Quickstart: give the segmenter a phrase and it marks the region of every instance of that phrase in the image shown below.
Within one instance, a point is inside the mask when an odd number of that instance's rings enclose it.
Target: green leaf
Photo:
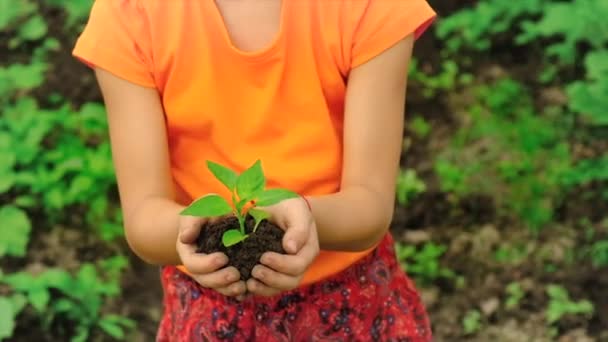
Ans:
[[[258,227],[262,220],[267,219],[271,216],[268,212],[261,210],[253,208],[248,211],[248,212],[255,220],[255,225],[253,229],[254,233],[256,231]]]
[[[47,289],[43,288],[32,289],[28,294],[28,299],[30,303],[39,313],[42,313],[46,307],[50,299],[50,295]]]
[[[17,157],[14,151],[7,149],[2,148],[1,150],[0,148],[0,170],[12,170],[15,165],[16,165]]]
[[[217,179],[221,182],[232,192],[233,192],[236,186],[236,183],[238,176],[235,172],[223,166],[213,162],[207,161],[208,168]]]
[[[119,324],[114,321],[106,319],[107,318],[102,318],[98,323],[99,327],[105,332],[116,339],[123,339],[124,337],[124,333],[122,328]]]
[[[240,200],[247,199],[254,199],[258,194],[264,190],[265,185],[266,181],[263,172],[260,160],[257,160],[251,167],[246,170],[237,178],[236,187],[238,196]]]
[[[89,334],[89,327],[86,325],[81,325],[83,324],[76,326],[76,332],[72,337],[69,342],[86,342],[88,338]]]
[[[49,66],[45,63],[39,62],[41,63],[33,63],[28,65],[20,64],[12,64],[7,68],[0,68],[0,79],[7,78],[9,83],[7,83],[7,90],[0,81],[0,94],[14,89],[27,90],[40,86],[45,81],[44,74]]]
[[[16,178],[14,173],[11,171],[0,171],[0,193],[4,193],[8,191],[11,187],[12,188],[15,183]],[[18,204],[20,203],[15,203]]]
[[[16,294],[15,294],[9,298],[11,301],[13,309],[13,313],[16,315],[20,313],[27,304],[27,298],[22,294],[18,293]]]
[[[202,217],[217,217],[229,214],[233,211],[232,207],[221,196],[214,194],[209,194],[195,201],[181,212],[181,215],[188,215]]]
[[[54,209],[61,209],[63,208],[65,204],[65,200],[63,194],[62,188],[56,187],[55,187],[44,193],[44,199],[45,205],[47,208]]]
[[[16,22],[20,19],[26,17],[37,10],[37,4],[29,0],[25,1],[23,0],[19,1],[5,0],[0,0],[0,30],[4,31],[10,25]]]
[[[9,299],[4,297],[0,297],[0,340],[2,340],[13,335],[13,331],[15,326],[15,317],[16,315],[13,309],[13,305]]]
[[[130,328],[135,328],[136,326],[136,322],[126,317],[114,314],[108,314],[103,317],[104,320],[113,322],[114,323],[119,324],[125,327]]]
[[[569,296],[567,291],[564,287],[557,285],[551,284],[547,286],[546,290],[548,294],[552,299],[563,300],[568,300]]]
[[[18,32],[20,38],[26,40],[36,40],[40,39],[46,35],[47,31],[47,25],[42,16],[36,15],[27,20],[23,25],[21,25],[19,29],[19,34]]]
[[[223,243],[225,247],[229,247],[238,243],[246,239],[248,236],[247,234],[243,234],[237,229],[233,229],[225,231],[222,237],[222,243]]]
[[[1,227],[0,232],[0,257],[7,255],[19,257],[25,256],[27,246],[31,229],[31,224],[25,212],[18,208],[13,206],[6,206],[1,208],[0,209],[0,223]]]
[[[72,301],[68,299],[64,298],[59,298],[61,299],[54,300],[52,305],[53,309],[57,313],[68,312],[72,310],[76,310],[77,312],[78,308],[77,305]]]
[[[46,286],[62,290],[65,292],[70,292],[72,284],[72,277],[67,271],[59,269],[47,269],[44,273],[40,275],[40,279]]]
[[[81,267],[76,276],[76,280],[80,288],[83,289],[89,290],[94,288],[100,284],[100,280],[99,280],[95,266],[89,263],[84,263]],[[66,293],[68,295],[70,294]]]
[[[21,207],[32,207],[36,205],[36,201],[34,197],[30,195],[23,195],[16,197],[14,201],[15,204]],[[0,192],[2,192],[1,189],[2,187],[0,186]],[[0,179],[0,185],[2,182]]]
[[[17,272],[13,273],[3,276],[2,282],[7,284],[15,290],[22,291],[28,291],[32,286],[35,281],[33,277],[29,273],[25,272]]]
[[[83,24],[86,20],[90,13],[91,7],[93,4],[94,0],[64,1],[66,0],[45,0],[51,6],[57,7],[61,9],[67,13],[67,18],[65,22],[66,28],[71,28],[77,24]]]
[[[284,189],[269,189],[260,194],[256,202],[256,206],[269,206],[280,202],[287,199],[300,197],[299,195],[292,191]]]
[[[70,202],[74,202],[80,194],[85,193],[89,189],[93,188],[97,185],[94,180],[94,179],[85,174],[81,174],[76,176],[72,182],[66,196],[70,199]]]

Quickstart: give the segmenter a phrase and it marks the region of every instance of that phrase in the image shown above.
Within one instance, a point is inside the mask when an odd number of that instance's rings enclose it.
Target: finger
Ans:
[[[256,295],[268,297],[277,295],[281,292],[280,290],[271,288],[256,280],[252,278],[250,278],[247,282],[247,290],[253,294]]]
[[[319,252],[318,242],[314,241],[310,241],[301,249],[299,253],[295,255],[283,254],[272,252],[265,252],[260,259],[260,263],[278,272],[293,276],[296,276],[304,273],[308,267],[315,259]]]
[[[238,282],[233,283],[225,287],[216,288],[215,290],[222,294],[222,295],[232,297],[237,297],[237,299],[242,300],[247,290],[246,282],[242,281],[238,281]]]
[[[297,287],[299,283],[300,277],[292,276],[285,274],[277,272],[267,267],[260,265],[256,265],[252,271],[252,276],[265,285],[272,288],[284,291],[293,289]]]
[[[278,272],[289,275],[294,276],[304,273],[308,265],[307,260],[303,258],[298,255],[291,255],[281,254],[273,252],[265,252],[260,259],[260,263]]]
[[[221,269],[217,271],[205,274],[194,274],[193,276],[196,281],[203,286],[209,288],[217,288],[226,287],[231,284],[236,282],[240,279],[240,275],[237,269],[231,266]]]
[[[296,254],[306,243],[309,239],[310,233],[310,219],[304,215],[294,215],[287,224],[284,236],[282,241],[283,247],[287,253],[292,254]]]
[[[219,269],[227,264],[229,260],[227,256],[221,252],[217,252],[209,254],[196,253],[192,248],[194,246],[187,245],[178,246],[182,263],[189,272],[193,274],[205,274],[217,271]],[[180,248],[183,250],[180,252]]]
[[[200,233],[204,220],[200,218],[192,216],[183,216],[180,220],[180,225],[179,240],[183,243],[187,244],[191,244],[195,242],[198,237]]]

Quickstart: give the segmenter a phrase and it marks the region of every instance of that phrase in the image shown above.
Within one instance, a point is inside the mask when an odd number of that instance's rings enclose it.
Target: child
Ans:
[[[164,312],[156,340],[161,341],[336,341],[341,340],[430,341],[431,335],[428,318],[413,284],[397,265],[388,228],[393,214],[395,181],[400,159],[407,71],[414,41],[436,16],[424,0],[96,0],[88,23],[74,50],[75,56],[95,69],[107,109],[112,147],[128,244],[137,255],[151,264],[163,265]],[[265,253],[247,282],[240,281],[237,269],[225,266],[228,257],[220,253],[206,255],[193,252],[203,220],[178,215],[192,200],[208,193],[228,194],[206,168],[207,159],[241,171],[258,159],[262,161],[269,185],[292,189],[303,196],[266,208],[285,232],[283,244],[287,254]]]

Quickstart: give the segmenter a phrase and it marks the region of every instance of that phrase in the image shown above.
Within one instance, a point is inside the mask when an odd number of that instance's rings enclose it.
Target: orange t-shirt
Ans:
[[[206,166],[206,160],[211,160],[237,170],[243,170],[260,158],[270,187],[284,187],[308,196],[333,193],[339,190],[342,164],[342,137],[344,102],[349,70],[369,60],[412,33],[419,35],[435,17],[435,13],[425,0],[283,0],[280,29],[274,41],[264,50],[248,53],[239,50],[232,45],[221,16],[213,0],[96,0],[88,22],[73,51],[74,55],[89,65],[94,65],[138,85],[156,88],[160,93],[165,112],[172,173],[175,183],[186,195],[184,204],[207,193],[218,193],[229,199],[227,190],[211,175]],[[369,252],[346,252],[322,251],[304,276],[303,284],[311,283],[343,270]]]

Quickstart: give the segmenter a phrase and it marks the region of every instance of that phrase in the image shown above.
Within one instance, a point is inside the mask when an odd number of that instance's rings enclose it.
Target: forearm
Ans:
[[[361,251],[372,247],[380,241],[389,228],[393,213],[393,202],[375,191],[362,187],[350,187],[334,194],[314,197],[307,197],[311,205],[316,224],[319,237],[320,248],[327,250],[350,251]]]
[[[169,199],[158,197],[151,197],[139,203],[141,204],[125,217],[125,227],[127,242],[136,255],[146,262],[151,264],[164,265],[169,264],[173,265],[180,264],[180,259],[176,250],[176,244],[178,232],[179,214],[184,207]]]

